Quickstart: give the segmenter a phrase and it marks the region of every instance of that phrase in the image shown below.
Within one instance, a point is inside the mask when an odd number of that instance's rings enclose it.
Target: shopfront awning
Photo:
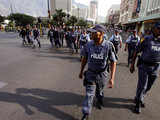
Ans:
[[[159,19],[160,19],[160,14],[153,14],[155,15],[145,16],[147,17],[142,17],[135,19],[132,20],[127,23],[129,24],[139,22],[145,21],[144,22],[150,21],[153,22],[150,20]]]

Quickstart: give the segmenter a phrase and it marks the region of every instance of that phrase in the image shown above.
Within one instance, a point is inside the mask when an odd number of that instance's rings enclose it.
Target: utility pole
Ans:
[[[79,15],[80,9],[79,4],[81,3],[78,3],[78,20],[79,22],[80,13]]]
[[[50,19],[51,18],[50,11],[50,0],[48,0],[48,18]]]
[[[67,0],[67,21],[69,18],[69,0]]]
[[[11,12],[12,15],[13,13],[13,11],[12,2],[10,6]]]
[[[49,22],[51,18],[50,7],[50,0],[46,0],[48,1],[48,28],[52,27],[51,26]]]

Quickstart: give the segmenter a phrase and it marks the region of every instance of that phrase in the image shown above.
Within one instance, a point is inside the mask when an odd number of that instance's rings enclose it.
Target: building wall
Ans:
[[[80,8],[74,7],[76,8],[72,8],[72,15],[78,17],[76,18],[80,17],[79,18],[87,19],[88,17],[88,8],[87,7],[85,8]]]
[[[148,16],[149,15],[160,13],[160,0],[148,0],[148,7],[146,15]]]
[[[152,15],[160,13],[160,0],[141,0],[141,4],[140,17],[143,17]]]
[[[90,18],[93,19],[97,19],[98,15],[97,12],[98,14],[98,3],[95,1],[91,1],[90,4]]]
[[[51,16],[53,14],[54,14],[56,9],[61,9],[67,13],[69,12],[71,15],[72,7],[72,0],[50,0]]]
[[[133,19],[133,17],[138,17],[136,13],[137,4],[137,0],[121,0],[121,7],[120,11],[121,9],[120,14],[120,21],[118,22],[121,22],[123,24],[127,23]]]
[[[128,4],[128,0],[121,0],[120,11],[120,21],[118,22],[121,22],[123,24],[127,22],[128,20],[128,6],[129,8]]]

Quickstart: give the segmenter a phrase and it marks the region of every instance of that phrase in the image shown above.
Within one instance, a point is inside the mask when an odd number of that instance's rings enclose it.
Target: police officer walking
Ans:
[[[61,46],[63,47],[64,45],[64,35],[65,33],[63,27],[60,27],[59,33],[60,35]]]
[[[27,45],[27,41],[25,39],[26,35],[26,31],[24,27],[23,27],[20,32],[19,35],[20,36],[21,36],[23,40],[22,43],[23,46]]]
[[[136,47],[140,41],[140,37],[138,36],[136,30],[135,32],[135,29],[126,41],[125,48],[125,52],[128,48],[128,67],[129,65],[130,64],[133,57],[134,52],[136,48]]]
[[[53,43],[54,39],[54,35],[55,31],[53,26],[51,26],[51,28],[48,32],[48,38],[50,38],[50,42],[52,47],[54,47]]]
[[[89,35],[87,35],[86,31],[83,31],[83,34],[81,34],[79,42],[80,48],[80,55],[82,59],[81,51],[83,50],[83,48],[87,43],[88,41],[89,43],[90,39]]]
[[[140,112],[141,114],[141,107],[145,107],[144,102],[144,97],[146,94],[151,88],[153,84],[157,78],[159,73],[160,67],[160,22],[159,22],[155,24],[153,31],[153,35],[148,35],[144,37],[144,41],[138,45],[135,54],[134,52],[134,57],[130,68],[130,72],[133,73],[135,69],[134,67],[136,58],[138,53],[141,53],[141,55],[139,59],[138,66],[138,81],[136,94],[135,101],[136,105],[135,106],[135,112],[139,114]]]
[[[116,54],[118,53],[119,49],[119,47],[122,48],[122,38],[119,34],[117,28],[114,33],[114,35],[111,35],[113,36],[109,39],[113,44],[115,48]]]
[[[56,48],[60,48],[61,46],[61,44],[59,40],[60,38],[59,28],[57,26],[55,29],[54,36],[55,44]]]
[[[88,119],[89,115],[91,112],[94,96],[96,96],[97,100],[97,107],[100,109],[102,109],[103,103],[103,89],[105,85],[105,83],[107,79],[107,68],[109,67],[108,60],[110,60],[111,64],[111,77],[109,81],[109,88],[112,88],[114,85],[114,79],[115,75],[117,58],[115,53],[114,48],[112,43],[103,39],[103,36],[106,31],[104,26],[100,25],[94,25],[96,26],[91,29],[90,29],[93,34],[93,40],[89,41],[84,47],[81,55],[83,56],[82,59],[81,68],[79,76],[79,78],[83,79],[82,78],[84,73],[84,85],[86,88],[86,94],[82,109],[83,115],[82,120],[84,120]],[[88,63],[88,69],[85,73],[84,70],[84,69],[87,63]]]
[[[77,43],[76,45],[77,39],[76,35],[73,28],[70,33],[70,38],[71,46],[72,54],[76,53],[74,52],[78,53],[78,48]]]
[[[28,44],[31,45],[32,43],[31,37],[32,33],[29,25],[27,25],[26,30],[26,37],[28,41]]]
[[[34,39],[34,43],[36,40],[39,46],[39,48],[41,48],[41,44],[39,38],[40,34],[36,26],[34,26],[33,35]],[[35,47],[35,44],[32,46]]]

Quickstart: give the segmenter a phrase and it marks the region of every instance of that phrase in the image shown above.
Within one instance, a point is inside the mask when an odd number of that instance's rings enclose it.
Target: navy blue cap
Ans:
[[[89,28],[88,31],[93,32],[101,32],[106,33],[106,29],[105,26],[98,24],[96,24],[93,28]]]
[[[159,28],[160,30],[160,22],[156,22],[154,26],[155,28]]]

